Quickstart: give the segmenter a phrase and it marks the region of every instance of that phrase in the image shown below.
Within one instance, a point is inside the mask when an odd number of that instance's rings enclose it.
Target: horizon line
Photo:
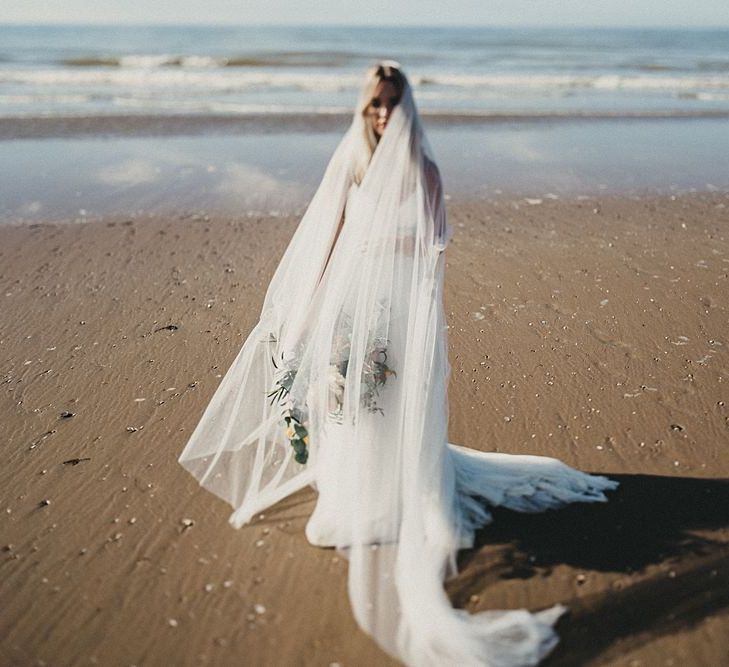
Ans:
[[[574,23],[535,24],[523,23],[401,23],[394,22],[384,26],[374,22],[370,23],[312,22],[290,23],[286,22],[250,23],[215,23],[162,21],[148,22],[130,21],[123,20],[111,21],[0,21],[0,26],[14,27],[167,27],[188,28],[192,27],[203,28],[267,28],[271,27],[288,28],[375,28],[379,29],[400,28],[462,28],[466,29],[491,28],[501,29],[508,28],[535,29],[619,29],[729,30],[729,23],[717,25],[697,24],[693,25],[679,24],[652,24],[644,23],[616,24]]]

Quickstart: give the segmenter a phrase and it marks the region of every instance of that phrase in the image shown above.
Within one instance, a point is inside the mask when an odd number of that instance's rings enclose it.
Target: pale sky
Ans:
[[[400,0],[396,3],[384,0],[269,0],[265,2],[248,2],[244,0],[0,0],[0,23],[102,23],[254,25],[258,24],[425,25],[564,25],[708,27],[729,27],[729,0],[581,0],[462,0],[454,2],[443,0]]]

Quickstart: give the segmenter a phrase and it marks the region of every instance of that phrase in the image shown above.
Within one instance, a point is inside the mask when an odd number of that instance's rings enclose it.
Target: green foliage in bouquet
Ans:
[[[275,388],[267,395],[271,400],[271,406],[276,402],[283,406],[283,419],[286,425],[286,434],[295,453],[294,459],[301,464],[305,464],[308,459],[308,449],[309,439],[308,432],[305,426],[305,413],[294,405],[289,398],[290,391],[298,370],[294,368],[286,368],[280,369],[272,356],[272,362],[275,368],[280,371]]]

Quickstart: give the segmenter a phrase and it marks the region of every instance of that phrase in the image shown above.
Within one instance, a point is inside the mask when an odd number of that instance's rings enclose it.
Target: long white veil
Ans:
[[[339,547],[349,557],[349,593],[356,620],[386,650],[409,665],[533,665],[549,652],[557,641],[552,625],[564,609],[559,606],[534,614],[522,609],[471,614],[453,609],[441,584],[453,572],[458,549],[472,544],[475,529],[491,520],[486,504],[533,512],[577,501],[605,501],[604,490],[614,488],[615,482],[578,472],[551,458],[480,453],[447,443],[447,336],[442,297],[445,248],[450,236],[437,169],[418,116],[408,83],[359,185],[352,172],[366,122],[359,111],[333,155],[320,184],[270,283],[260,318],[219,387],[179,459],[204,487],[229,502],[234,509],[230,522],[238,528],[263,509],[308,484],[315,484],[320,496],[306,532],[311,542]],[[333,246],[343,213],[346,220]]]

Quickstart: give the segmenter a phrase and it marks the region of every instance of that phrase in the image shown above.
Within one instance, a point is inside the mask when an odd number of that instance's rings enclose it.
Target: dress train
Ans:
[[[473,546],[475,530],[493,521],[489,506],[530,513],[559,508],[574,502],[606,502],[605,491],[616,488],[618,483],[605,477],[587,474],[550,457],[480,452],[449,443],[444,458],[444,479],[452,475],[451,491],[439,498],[434,508],[432,498],[423,497],[422,512],[434,521],[413,539],[407,532],[408,520],[401,525],[396,498],[375,484],[365,498],[346,492],[347,428],[337,423],[322,440],[315,470],[319,498],[305,529],[308,542],[319,547],[338,547],[345,556],[349,556],[349,543],[370,543],[373,550],[355,550],[358,581],[363,585],[357,591],[363,603],[354,607],[359,624],[377,637],[382,648],[394,655],[409,655],[408,663],[420,667],[516,667],[536,665],[551,652],[559,640],[553,626],[568,608],[559,604],[533,613],[525,609],[484,611],[474,614],[453,607],[441,584],[447,573],[443,565],[453,557],[451,546],[455,541],[461,549]],[[361,503],[376,509],[365,522],[355,516]],[[392,577],[404,567],[408,575]],[[352,540],[348,530],[357,530],[356,538]],[[377,614],[366,611],[377,608]]]
[[[603,476],[589,474],[572,468],[557,459],[543,456],[482,452],[448,442],[447,457],[455,474],[456,511],[465,536],[472,537],[472,532],[493,522],[488,507],[501,507],[522,513],[538,513],[579,502],[606,502],[605,491],[616,489],[619,483]],[[322,547],[341,547],[350,543],[345,532],[352,523],[351,513],[356,511],[355,499],[347,500],[342,473],[347,457],[346,444],[347,428],[340,424],[329,424],[329,439],[322,442],[315,470],[316,485],[319,494],[315,508],[306,525],[306,537],[312,545]],[[368,535],[363,537],[374,544],[397,540],[396,528],[398,519],[387,514],[396,511],[386,505],[387,494],[373,488],[370,501],[380,498],[379,509],[369,524]],[[473,543],[466,538],[459,547],[468,549]],[[371,502],[370,506],[377,506],[378,502]]]

